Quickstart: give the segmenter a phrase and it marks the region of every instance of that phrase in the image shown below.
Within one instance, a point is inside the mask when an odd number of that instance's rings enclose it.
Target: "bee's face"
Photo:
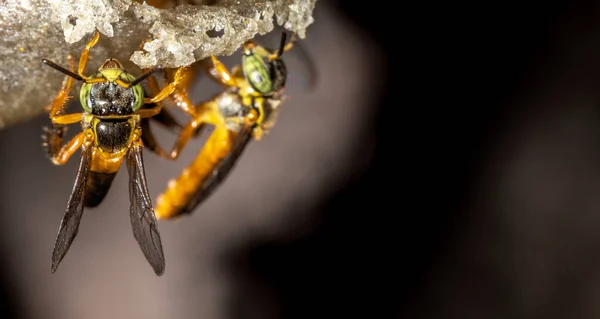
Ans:
[[[108,115],[124,115],[131,114],[136,111],[143,105],[144,93],[141,84],[137,84],[132,87],[125,86],[134,81],[135,77],[124,70],[120,62],[115,59],[107,59],[91,79],[103,79],[104,81],[83,84],[80,91],[80,101],[82,106],[86,111],[95,115],[103,116]]]

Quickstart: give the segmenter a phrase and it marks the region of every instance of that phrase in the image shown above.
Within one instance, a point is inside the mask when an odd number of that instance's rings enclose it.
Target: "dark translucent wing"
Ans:
[[[74,185],[72,192],[68,201],[67,209],[61,222],[53,253],[51,271],[53,274],[69,249],[73,241],[77,234],[80,222],[83,214],[84,204],[84,197],[86,182],[88,177],[91,161],[91,149],[82,148],[81,159]]]
[[[158,276],[164,274],[165,265],[165,261],[159,232],[155,215],[147,187],[142,155],[142,146],[132,146],[128,152],[127,159],[127,165],[130,181],[130,214],[133,232],[136,239],[146,258]]]
[[[219,163],[215,168],[210,176],[209,175],[202,185],[202,186],[181,211],[181,214],[188,214],[192,212],[197,208],[199,204],[211,195],[217,187],[219,185],[224,181],[232,170],[251,139],[252,135],[252,127],[246,127],[238,133],[230,151]]]

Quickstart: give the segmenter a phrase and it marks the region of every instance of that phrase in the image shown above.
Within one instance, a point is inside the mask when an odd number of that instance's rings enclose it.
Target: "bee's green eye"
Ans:
[[[134,103],[132,107],[132,109],[134,112],[138,110],[142,107],[144,98],[144,93],[142,85],[139,83],[132,87],[134,95]],[[121,72],[120,78],[123,82],[128,83],[132,83],[136,78],[132,75],[128,73],[123,72],[122,74]]]
[[[91,96],[91,92],[92,86],[94,84],[87,83],[83,83],[80,90],[80,103],[83,109],[87,112],[92,112],[92,110],[88,102]],[[100,77],[104,77],[99,73],[89,78],[94,79]]]
[[[88,104],[88,101],[91,95],[91,92],[92,84],[86,83],[84,83],[81,88],[80,91],[80,103],[83,109],[87,112],[93,112]]]
[[[248,55],[244,55],[242,61],[242,68],[246,78],[249,81],[253,88],[262,94],[267,94],[271,92],[272,88],[272,81],[269,70],[268,66],[263,57],[257,54],[252,54]]]

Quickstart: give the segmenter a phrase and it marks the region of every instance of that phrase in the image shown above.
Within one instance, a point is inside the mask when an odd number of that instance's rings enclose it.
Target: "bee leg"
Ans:
[[[150,90],[153,95],[157,95],[160,91],[158,83],[155,76],[153,75],[149,75],[146,80],[148,84],[148,86]],[[143,72],[145,73],[150,70],[148,69],[142,69]],[[157,104],[163,102],[161,101],[157,102],[155,103]]]
[[[100,35],[100,34],[97,30],[92,38],[84,48],[80,57],[78,69],[78,74],[83,78],[87,80],[87,78],[83,73],[87,64],[90,49],[98,42]]]
[[[173,92],[171,97],[177,106],[185,113],[193,118],[197,117],[195,109],[189,98],[188,90],[196,75],[196,71],[192,68],[187,68],[182,72],[183,74],[181,79],[179,83]],[[167,70],[167,78],[171,79],[175,79],[177,75],[176,72],[174,75],[172,70]]]
[[[268,59],[272,61],[278,58],[284,53],[288,51],[292,48],[294,43],[296,39],[296,34],[294,33],[291,40],[286,44],[285,42],[286,40],[287,35],[286,34],[283,30],[281,40],[280,47],[278,50],[273,53],[267,55]],[[261,48],[260,46],[261,50],[265,50],[262,46]]]
[[[175,88],[171,97],[180,109],[192,117],[192,121],[184,127],[179,126],[171,116],[163,107],[157,112],[151,108],[143,112],[137,112],[144,118],[151,116],[159,122],[174,131],[174,126],[182,130],[178,132],[178,141],[171,152],[167,153],[158,143],[152,133],[149,121],[145,119],[141,121],[142,135],[143,144],[156,154],[166,159],[173,160],[177,158],[180,151],[187,143],[190,137],[194,135],[194,131],[199,129],[200,124],[194,124],[199,117],[189,98],[185,88],[189,87],[189,85],[194,75],[189,69],[185,69],[180,82]],[[155,78],[151,76],[148,79],[149,87],[153,95],[158,95],[159,91],[157,82]],[[166,70],[166,75],[167,79],[173,79],[177,73],[173,74],[171,70]],[[164,102],[161,101],[156,104]]]
[[[283,52],[287,52],[288,51],[293,47],[295,40],[295,38],[293,39],[288,43],[284,46],[283,51]]]
[[[213,68],[208,69],[208,73],[216,80],[221,84],[230,87],[236,87],[238,86],[237,82],[231,72],[227,69],[225,65],[214,56],[210,56],[213,64]]]
[[[279,50],[274,53],[268,55],[268,59],[271,61],[276,59],[284,53],[290,50],[293,46],[293,42],[288,42],[283,48],[281,53],[279,53]]]
[[[49,111],[50,117],[54,117],[58,115],[63,109],[65,104],[69,98],[68,94],[71,89],[74,82],[74,78],[68,75],[63,82],[63,86],[59,92],[55,97],[52,103],[45,109]],[[75,66],[72,56],[69,54],[67,58],[69,62],[71,71],[74,70]]]
[[[152,118],[169,129],[173,131],[177,128],[181,127],[163,107],[162,109],[162,100],[153,104],[146,104],[142,107],[146,108],[161,107],[161,111],[155,116]],[[148,141],[148,143],[154,143],[154,138],[151,133],[149,124],[149,120],[147,118],[141,121],[143,135],[143,139],[149,138],[153,141]],[[146,80],[148,84],[151,94],[156,95],[160,91],[158,88],[158,83],[154,75],[149,75]],[[142,69],[145,74],[149,69]],[[146,141],[143,142],[146,144]]]
[[[182,90],[187,91],[189,88],[192,82],[196,79],[197,67],[193,66],[190,66],[181,71],[182,75],[181,79],[177,87]],[[177,70],[173,69],[165,69],[164,71],[167,79],[172,80],[176,77]]]
[[[194,77],[194,74],[189,67],[180,71],[179,79],[172,93],[171,98],[182,111],[193,118],[197,116],[193,105],[190,101],[187,93],[187,89]],[[153,95],[157,96],[161,93],[156,78],[150,75],[147,80],[150,89]],[[172,70],[165,70],[167,80],[168,79],[172,79],[172,81],[176,81],[179,68],[174,74]],[[161,101],[156,104],[163,102]]]
[[[63,115],[51,117],[52,123],[55,124],[60,124],[64,125],[73,124],[79,122],[83,119],[83,113],[75,113],[71,114]]]
[[[186,67],[181,67],[177,69],[173,80],[168,84],[157,94],[152,98],[144,98],[144,104],[151,104],[159,102],[163,100],[170,95],[171,95],[176,88],[183,79]],[[159,111],[162,106],[163,105],[159,105]]]
[[[145,136],[146,142],[149,145],[150,149],[165,159],[173,160],[177,159],[181,151],[187,144],[191,138],[195,136],[196,132],[202,128],[204,124],[215,124],[218,120],[217,116],[209,105],[214,102],[211,101],[201,105],[197,108],[200,110],[199,115],[194,118],[183,128],[170,152],[168,153],[157,144],[152,134],[146,136],[144,132],[142,136]],[[151,111],[154,109],[149,109],[146,111]],[[144,129],[148,130],[147,125]],[[140,111],[137,112],[141,114]]]
[[[178,135],[183,127],[183,125],[178,122],[168,110],[163,107],[159,113],[153,117],[151,119],[154,120],[166,128],[170,131]],[[148,118],[144,118],[141,123],[149,123],[150,119]]]
[[[171,159],[176,159],[179,155],[181,151],[187,144],[192,137],[194,137],[205,124],[209,124],[215,126],[220,126],[225,127],[225,123],[223,118],[215,101],[211,100],[197,106],[196,110],[198,115],[189,122],[183,129],[176,141],[169,155]]]
[[[167,154],[169,159],[173,160],[177,159],[179,155],[188,142],[203,125],[205,120],[201,117],[191,120],[187,125],[186,125],[177,139],[169,154]]]
[[[61,149],[53,153],[49,153],[51,161],[56,165],[64,165],[69,159],[83,144],[86,137],[86,132],[81,132],[73,138],[67,143],[60,148]],[[58,146],[55,147],[58,149]]]
[[[56,156],[59,152],[62,146],[63,140],[64,135],[68,127],[64,125],[52,125],[43,127],[43,133],[41,137],[43,146],[46,150],[49,159],[51,159]]]
[[[162,91],[159,89],[159,85],[155,76],[153,75],[149,75],[146,80],[149,88],[152,95],[156,96]],[[151,35],[144,40],[140,43],[139,50],[144,50],[144,45],[152,40]],[[163,123],[161,120],[160,122],[168,128],[171,128],[176,124],[169,121],[172,119],[168,114],[169,119],[167,121],[171,123]],[[144,74],[151,70],[147,68],[142,68],[142,71]],[[160,106],[162,103],[162,101],[156,101],[154,106]],[[163,68],[162,72],[166,75],[167,70]],[[144,123],[148,123],[145,120]]]
[[[149,123],[148,119],[144,119],[140,121],[140,126],[142,134],[141,135],[142,144],[156,154],[163,158],[168,159],[168,156],[162,147],[158,143],[151,129],[150,123]]]
[[[154,117],[160,113],[162,109],[162,105],[157,105],[157,106],[150,108],[142,109],[138,109],[140,110],[136,111],[136,114],[139,114],[142,119]]]
[[[140,123],[142,132],[141,138],[144,145],[146,147],[159,156],[166,159],[171,159],[165,150],[158,143],[151,129],[149,118],[143,118]],[[166,128],[179,135],[183,127],[172,116],[165,108],[161,108],[159,113],[151,117],[151,119],[155,120]],[[178,96],[175,100],[177,101],[177,105],[185,111],[189,110],[190,101],[186,94],[180,88],[183,83],[177,86],[175,91]],[[154,76],[150,76],[147,78],[149,89],[153,95],[157,95],[160,91],[157,80]],[[190,112],[185,112],[195,118],[196,116],[195,111],[192,107]],[[164,102],[160,101],[153,105],[145,105],[155,107]]]
[[[158,121],[169,129],[173,129],[175,127],[182,127],[172,118],[173,117],[164,110],[159,113],[165,117],[157,120]],[[146,80],[149,88],[152,95],[157,96],[161,93],[157,79],[154,75],[149,75]],[[178,85],[175,86],[175,91],[181,87],[187,87],[188,84],[187,69],[186,67],[184,70],[180,71],[181,74]],[[172,72],[172,69],[164,69],[161,70],[167,79],[170,74],[171,75],[170,79],[174,79],[175,77]],[[144,50],[144,45],[152,40],[152,37],[149,37],[142,41],[139,47],[140,50]],[[182,108],[183,111],[194,116],[196,116],[192,109],[190,114],[186,108]],[[155,106],[160,106],[163,100],[154,102]],[[150,69],[146,68],[142,69],[143,73],[147,73]],[[147,102],[150,99],[146,99]],[[144,123],[148,123],[145,120]]]

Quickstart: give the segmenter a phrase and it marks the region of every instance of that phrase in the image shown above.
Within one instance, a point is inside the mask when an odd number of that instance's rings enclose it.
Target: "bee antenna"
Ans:
[[[62,67],[52,61],[45,59],[40,60],[45,64],[79,81],[83,82],[87,81],[84,78],[77,74]]]
[[[277,53],[277,57],[279,57],[284,53],[284,49],[286,44],[287,36],[287,34],[284,29],[284,31],[282,31],[282,36],[280,41],[280,45]]]
[[[138,84],[145,79],[155,72],[162,69],[163,67],[159,65],[153,68],[146,72],[129,84],[129,87],[132,87]]]

